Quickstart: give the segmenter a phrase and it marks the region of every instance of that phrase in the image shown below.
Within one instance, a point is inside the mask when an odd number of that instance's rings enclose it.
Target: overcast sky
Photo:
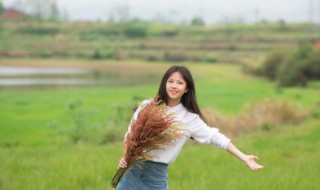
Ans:
[[[162,0],[158,1],[146,0],[56,0],[57,3],[60,9],[66,11],[70,20],[107,20],[112,14],[116,19],[123,8],[124,7],[128,7],[128,14],[131,18],[136,17],[149,20],[165,20],[177,22],[189,22],[193,16],[199,16],[205,19],[206,23],[215,23],[227,21],[241,20],[245,22],[254,22],[263,19],[271,21],[285,20],[289,22],[303,22],[311,20],[320,23],[320,0],[237,0],[225,0],[221,1],[215,0]],[[16,0],[1,0],[5,6],[9,6]]]

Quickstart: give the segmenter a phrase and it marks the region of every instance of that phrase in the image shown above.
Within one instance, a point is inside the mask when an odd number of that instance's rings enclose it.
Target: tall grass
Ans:
[[[254,103],[248,106],[243,112],[238,115],[234,116],[224,116],[220,114],[216,113],[210,109],[205,109],[204,114],[206,115],[207,121],[210,126],[214,126],[218,127],[226,134],[233,137],[237,136],[242,133],[247,132],[254,131],[260,128],[264,130],[271,130],[272,127],[277,127],[288,124],[292,124],[295,125],[300,123],[309,116],[308,110],[299,107],[291,102],[287,101],[274,100],[270,99],[266,99],[259,102]]]

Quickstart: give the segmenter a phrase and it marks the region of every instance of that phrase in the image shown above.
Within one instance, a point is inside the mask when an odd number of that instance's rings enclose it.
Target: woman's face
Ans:
[[[169,104],[174,102],[175,103],[177,104],[180,103],[182,97],[187,91],[187,85],[181,74],[178,72],[173,72],[169,77],[166,83],[166,90],[168,97],[168,102]]]

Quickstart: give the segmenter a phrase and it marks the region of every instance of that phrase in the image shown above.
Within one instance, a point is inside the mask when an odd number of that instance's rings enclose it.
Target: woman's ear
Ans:
[[[188,89],[186,89],[185,92],[186,94],[188,91]]]

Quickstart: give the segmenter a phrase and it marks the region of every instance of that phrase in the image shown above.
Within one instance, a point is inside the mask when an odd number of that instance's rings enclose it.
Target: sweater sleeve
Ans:
[[[214,145],[218,147],[226,150],[231,140],[221,133],[219,131],[217,128],[209,127],[198,115],[194,115],[194,117],[191,122],[190,129],[191,127],[191,137],[198,142],[205,144],[210,144]]]

